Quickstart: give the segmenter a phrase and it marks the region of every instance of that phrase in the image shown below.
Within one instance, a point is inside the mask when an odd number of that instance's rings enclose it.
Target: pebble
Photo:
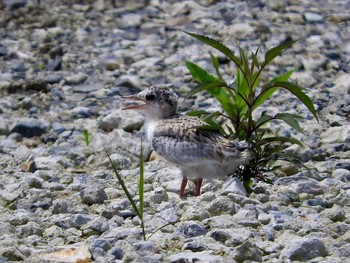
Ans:
[[[323,17],[319,14],[311,12],[305,12],[304,15],[306,22],[311,23],[322,23],[324,21]]]
[[[31,137],[39,136],[43,134],[47,131],[49,125],[46,121],[42,121],[37,119],[32,118],[28,118],[28,119],[21,120],[14,124],[12,128],[11,129],[11,133],[19,133],[21,136],[30,138]]]
[[[204,235],[208,232],[207,231],[204,225],[195,221],[192,221],[188,220],[178,224],[176,231],[176,234],[182,236],[186,238],[191,238]]]
[[[301,261],[301,262],[309,260],[318,257],[324,257],[328,255],[328,253],[324,244],[320,239],[316,238],[307,238],[307,237],[300,240],[296,243],[290,245],[282,250],[280,258],[282,260]]]
[[[83,203],[86,204],[91,205],[97,203],[103,203],[108,198],[104,190],[99,188],[98,189],[91,187],[86,187],[86,188],[80,191],[80,196],[82,200]]]
[[[83,73],[76,73],[78,74],[74,74],[65,78],[67,84],[77,85],[82,83],[86,81],[88,79],[88,75]]]
[[[63,79],[61,75],[55,74],[49,74],[51,75],[47,75],[44,77],[44,81],[49,84],[54,84],[58,83]]]

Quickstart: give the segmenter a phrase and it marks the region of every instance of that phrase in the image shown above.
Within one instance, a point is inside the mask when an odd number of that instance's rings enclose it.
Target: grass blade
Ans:
[[[140,219],[142,218],[139,210],[130,193],[125,185],[125,184],[118,171],[117,168],[110,157],[110,156],[105,148],[105,151],[109,160],[115,175],[124,192],[133,208],[135,212]]]
[[[85,142],[88,147],[90,142],[89,136],[89,133],[87,129],[84,129],[83,132],[84,142]]]
[[[140,219],[142,222],[143,218],[144,200],[144,163],[143,150],[142,141],[141,139],[140,156],[140,161],[139,180],[139,186],[138,184],[139,192],[139,207]]]

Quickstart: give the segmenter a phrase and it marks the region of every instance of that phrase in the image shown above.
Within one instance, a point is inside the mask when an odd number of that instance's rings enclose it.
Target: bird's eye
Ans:
[[[150,95],[146,95],[146,100],[151,101],[155,100],[155,95],[153,94],[148,94]]]

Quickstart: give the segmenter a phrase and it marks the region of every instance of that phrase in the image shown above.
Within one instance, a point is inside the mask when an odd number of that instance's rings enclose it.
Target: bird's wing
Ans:
[[[209,163],[217,164],[224,163],[233,158],[239,158],[243,152],[232,142],[228,140],[218,133],[213,131],[200,129],[196,127],[207,124],[198,118],[185,116],[179,118],[159,120],[155,123],[154,136],[152,142],[153,149],[160,155],[169,161],[179,165],[190,166],[196,166]]]

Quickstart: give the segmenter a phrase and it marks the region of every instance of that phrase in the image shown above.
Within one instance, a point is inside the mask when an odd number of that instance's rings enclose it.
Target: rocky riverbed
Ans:
[[[186,1],[105,1],[1,0],[0,6],[0,262],[309,262],[349,262],[350,255],[350,6],[348,1],[277,0],[223,1],[210,0]],[[271,174],[274,184],[256,183],[249,196],[235,178],[222,181],[204,182],[202,196],[182,200],[177,196],[181,179],[180,170],[154,158],[149,143],[144,141],[145,162],[145,209],[144,216],[147,241],[142,240],[140,223],[113,173],[105,152],[107,150],[133,196],[137,201],[140,145],[143,133],[143,117],[137,113],[122,111],[122,95],[133,94],[151,85],[169,83],[182,98],[194,86],[184,60],[193,61],[212,71],[209,51],[216,52],[185,34],[180,29],[210,35],[238,52],[238,45],[254,52],[259,45],[262,52],[288,39],[300,39],[269,67],[268,78],[296,67],[292,80],[305,87],[320,117],[319,124],[305,108],[287,93],[278,92],[264,109],[274,112],[296,112],[306,117],[301,123],[306,133],[300,134],[283,125],[276,125],[275,130],[285,136],[293,136],[304,142],[305,148],[292,146],[287,149],[288,155],[301,157],[305,168],[283,163],[281,171]],[[216,111],[218,104],[205,93],[182,102],[180,109],[185,112],[193,107]],[[233,68],[225,64],[225,78],[232,78]],[[176,221],[175,225],[169,225],[151,235],[157,228]]]

